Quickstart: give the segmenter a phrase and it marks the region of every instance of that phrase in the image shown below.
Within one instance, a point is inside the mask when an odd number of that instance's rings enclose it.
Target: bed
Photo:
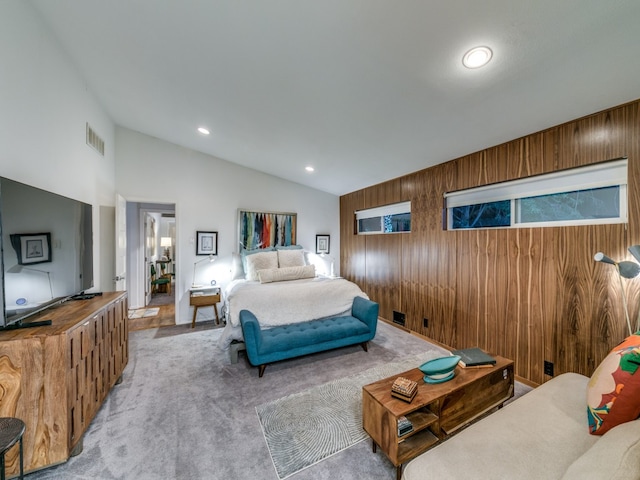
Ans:
[[[226,324],[219,341],[219,347],[228,350],[232,342],[242,342],[243,338],[239,315],[240,311],[244,309],[251,311],[257,318],[262,328],[303,322],[311,320],[349,314],[355,297],[359,296],[368,299],[367,295],[354,283],[345,279],[316,274],[316,267],[309,263],[302,249],[277,249],[272,250],[264,249],[259,251],[245,252],[242,270],[246,273],[230,282],[223,291],[223,314]]]

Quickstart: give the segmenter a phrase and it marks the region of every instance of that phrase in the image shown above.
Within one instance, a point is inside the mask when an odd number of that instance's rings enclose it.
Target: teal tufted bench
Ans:
[[[367,342],[375,337],[379,308],[378,304],[362,297],[355,297],[352,304],[351,315],[312,320],[310,321],[262,329],[255,315],[250,310],[242,310],[239,315],[246,347],[246,353],[250,363],[259,367],[259,377],[263,376],[266,364],[291,358],[350,345],[359,344],[367,351]]]

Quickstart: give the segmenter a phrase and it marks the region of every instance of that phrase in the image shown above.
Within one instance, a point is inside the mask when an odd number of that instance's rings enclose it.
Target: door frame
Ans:
[[[144,221],[145,213],[173,213],[176,222],[175,277],[175,285],[179,284],[181,276],[181,269],[179,265],[179,234],[177,208],[177,204],[172,202],[154,202],[136,199],[127,199],[127,222],[128,232],[127,251],[129,275],[129,281],[127,286],[130,308],[142,308],[146,307],[145,291],[146,271],[144,235]],[[175,307],[177,313],[179,296],[175,294]]]

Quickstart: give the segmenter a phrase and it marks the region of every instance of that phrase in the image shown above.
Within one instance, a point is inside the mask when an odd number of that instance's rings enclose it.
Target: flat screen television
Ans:
[[[0,177],[0,243],[2,267],[1,290],[2,316],[0,320],[0,328],[14,328],[30,326],[29,317],[93,288],[93,260],[92,205],[5,178]]]

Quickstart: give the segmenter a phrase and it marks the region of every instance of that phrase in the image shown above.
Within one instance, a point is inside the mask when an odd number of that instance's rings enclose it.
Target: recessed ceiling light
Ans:
[[[209,135],[210,133],[210,132],[207,128],[203,127],[200,127],[196,130],[198,130],[198,132],[204,135]]]
[[[314,172],[314,167],[310,166],[309,166],[305,167],[305,169],[306,171],[312,173],[310,172]]]
[[[473,69],[481,67],[487,64],[491,60],[492,56],[492,51],[489,47],[483,46],[473,48],[466,53],[465,54],[462,61],[464,66],[468,68]]]

